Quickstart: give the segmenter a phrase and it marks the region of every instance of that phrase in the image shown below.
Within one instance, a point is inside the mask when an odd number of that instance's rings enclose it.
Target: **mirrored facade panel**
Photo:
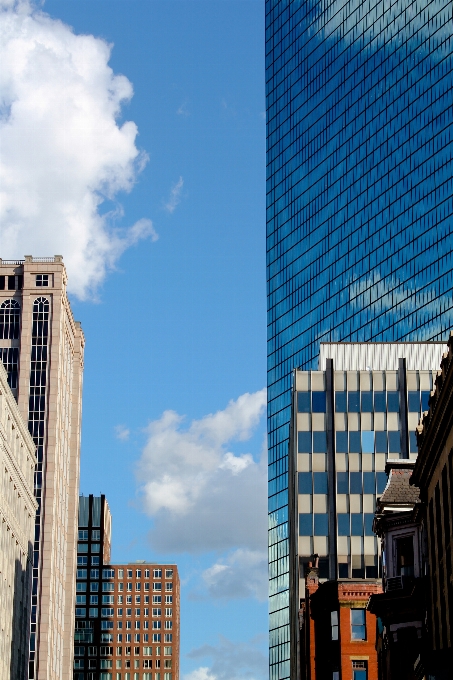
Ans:
[[[453,124],[451,116],[453,41],[450,0],[398,0],[392,4],[383,0],[348,3],[341,0],[266,0],[267,190],[267,230],[269,449],[270,476],[278,477],[280,461],[288,456],[292,374],[294,368],[314,369],[321,341],[397,341],[446,340],[453,321],[452,274],[453,177],[451,151]],[[388,395],[363,396],[364,403],[343,404],[344,413],[372,412],[387,413],[396,406]],[[271,644],[282,644],[270,676],[283,679],[288,665],[282,651],[287,648],[289,631],[282,622],[282,629],[272,628]],[[273,512],[284,507],[287,500],[283,491],[269,501]],[[387,436],[386,447],[397,447]]]

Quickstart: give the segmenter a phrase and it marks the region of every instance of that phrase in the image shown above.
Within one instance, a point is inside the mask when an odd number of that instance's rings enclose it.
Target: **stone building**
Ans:
[[[21,416],[15,400],[7,381],[7,374],[0,363],[0,541],[0,678],[15,680],[23,680],[28,670],[28,647],[31,606],[31,590],[34,529],[37,505],[33,492],[33,480],[36,461],[35,445]]]
[[[424,414],[417,431],[419,453],[410,482],[420,488],[420,496],[423,506],[426,537],[426,559],[428,564],[426,584],[428,610],[427,615],[430,654],[425,661],[425,667],[432,677],[437,680],[451,678],[453,663],[453,583],[452,579],[453,569],[453,374],[453,333],[449,337],[447,353],[444,353],[429,402],[429,409]]]
[[[378,500],[373,528],[381,540],[381,549],[383,557],[383,593],[371,595],[367,609],[378,617],[376,646],[381,680],[416,680],[417,658],[424,655],[427,645],[425,622],[425,600],[424,591],[426,579],[425,536],[418,488],[410,484],[414,461],[395,460],[387,463],[389,481],[383,494]]]
[[[23,261],[0,260],[0,352],[12,391],[36,446],[37,458],[34,486],[38,505],[36,514],[33,550],[32,605],[28,678],[36,680],[69,680],[72,676],[74,637],[73,605],[75,593],[75,585],[80,446],[81,407],[84,337],[80,324],[74,320],[66,292],[67,276],[62,256],[35,258],[27,255]]]

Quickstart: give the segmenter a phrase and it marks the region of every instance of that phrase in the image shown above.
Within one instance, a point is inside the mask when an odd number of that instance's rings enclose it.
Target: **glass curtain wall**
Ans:
[[[292,369],[314,369],[321,340],[346,341],[446,340],[453,325],[452,271],[453,179],[451,150],[453,125],[451,114],[453,51],[451,0],[352,0],[266,0],[267,189],[269,510],[270,638],[271,678],[288,678],[290,673],[288,505],[288,448],[290,425]]]

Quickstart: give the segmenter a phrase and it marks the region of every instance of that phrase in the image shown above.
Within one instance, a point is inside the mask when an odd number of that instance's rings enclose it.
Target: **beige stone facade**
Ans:
[[[28,651],[29,625],[31,609],[31,590],[33,547],[35,516],[37,505],[33,491],[33,480],[36,461],[35,446],[26,425],[19,412],[16,402],[7,382],[7,375],[0,362],[0,459],[1,463],[0,494],[0,677],[13,680],[22,680],[26,675],[28,664]]]
[[[27,255],[24,261],[0,261],[0,316],[5,320],[0,340],[3,357],[22,417],[27,421],[37,448],[37,463],[35,490],[39,505],[35,528],[34,559],[29,677],[38,680],[64,680],[72,677],[74,632],[73,606],[75,594],[75,585],[81,413],[84,337],[79,323],[74,320],[66,293],[67,276],[62,257],[36,258]],[[20,317],[20,333],[11,330],[16,322],[13,314]]]

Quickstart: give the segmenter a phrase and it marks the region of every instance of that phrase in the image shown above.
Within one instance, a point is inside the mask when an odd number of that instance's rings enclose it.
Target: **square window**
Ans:
[[[326,392],[316,392],[315,390],[312,394],[312,409],[313,413],[326,413]]]
[[[386,410],[386,393],[382,391],[378,391],[374,393],[374,411],[377,412],[385,412]]]
[[[36,286],[39,287],[48,287],[49,285],[49,275],[47,274],[37,274],[36,277]]]
[[[363,472],[363,494],[375,494],[375,473],[371,472]]]
[[[328,536],[328,515],[324,513],[323,514],[315,513],[314,516],[314,536]]]
[[[310,413],[310,392],[298,392],[297,397],[297,405],[299,413]]]
[[[313,533],[312,528],[312,513],[304,513],[299,515],[299,536],[312,536]]]
[[[385,431],[376,431],[375,434],[375,439],[376,453],[387,453],[387,432]]]
[[[347,411],[347,393],[345,392],[335,392],[335,411],[339,413],[346,413]]]
[[[100,530],[98,529],[94,530],[92,530],[92,541],[100,541]]]
[[[366,626],[365,609],[351,609],[351,640],[366,640]]]
[[[349,576],[349,567],[347,562],[345,563],[339,563],[339,578],[348,578]]]
[[[391,392],[389,392],[391,391],[387,392],[387,402],[388,412],[398,412],[399,410],[399,393],[395,391]]]
[[[348,392],[348,412],[353,412],[357,413],[360,412],[360,393],[358,392]]]
[[[367,431],[363,430],[362,433],[362,453],[374,453],[374,431]]]
[[[298,472],[298,494],[312,494],[312,474],[309,472]]]
[[[420,392],[416,391],[409,391],[408,394],[408,411],[411,412],[419,413],[420,411]]]
[[[314,480],[314,494],[328,494],[328,487],[327,472],[314,472],[313,476]]]
[[[373,411],[373,397],[372,392],[368,391],[366,392],[362,392],[361,395],[361,411],[367,413],[369,413]]]
[[[354,453],[360,453],[361,449],[361,435],[360,431],[349,431],[349,452]]]
[[[298,453],[311,453],[312,451],[311,432],[298,432]]]
[[[399,455],[401,451],[400,435],[400,431],[388,431],[389,449],[389,454],[395,453]]]
[[[338,536],[350,536],[349,513],[338,513],[337,517],[338,521]]]
[[[341,432],[336,432],[336,451],[339,453],[347,453],[348,451],[348,433],[344,431],[339,431]]]
[[[358,472],[350,472],[350,494],[362,494],[362,473]]]
[[[327,440],[325,431],[313,431],[313,453],[327,453]]]
[[[363,518],[361,513],[351,513],[351,536],[363,536]]]
[[[348,494],[349,492],[349,482],[348,473],[346,472],[337,472],[337,493],[340,494]]]
[[[366,513],[364,514],[365,534],[367,536],[374,536],[373,527],[374,514],[370,513]]]
[[[421,395],[422,412],[430,410],[429,409],[429,404],[430,392],[428,391],[423,391],[422,390]]]

